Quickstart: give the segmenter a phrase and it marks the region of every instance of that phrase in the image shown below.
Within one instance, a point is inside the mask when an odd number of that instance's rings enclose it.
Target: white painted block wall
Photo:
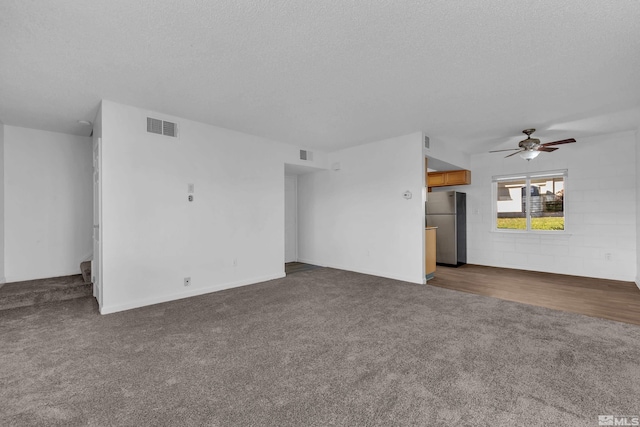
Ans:
[[[636,249],[637,206],[636,137],[634,131],[579,139],[577,143],[563,146],[553,153],[544,153],[529,163],[515,156],[506,159],[499,153],[473,155],[471,159],[472,185],[455,188],[467,193],[468,229],[468,263],[628,281],[635,281],[638,261]],[[566,190],[566,234],[510,234],[493,232],[491,185],[492,176],[559,169],[569,169]],[[605,253],[612,253],[612,261],[605,261]]]
[[[4,242],[5,277],[8,282],[80,274],[79,264],[92,254],[91,236],[92,232],[92,165],[91,138],[4,125]]]
[[[101,312],[108,313],[281,277],[284,273],[284,163],[326,167],[326,155],[315,151],[312,162],[299,160],[299,148],[250,135],[110,102],[102,101],[102,180],[103,290]],[[178,123],[179,138],[171,138],[146,132],[146,120],[148,116]],[[187,186],[191,183],[195,185],[194,202],[188,202]],[[182,281],[186,277],[191,277],[191,285],[185,288]]]
[[[340,170],[332,170],[302,175],[298,177],[299,261],[418,283],[424,283],[424,163],[421,134],[412,134],[371,143],[329,153],[329,164],[340,166]],[[414,197],[408,201],[401,196],[405,190],[411,191]]]

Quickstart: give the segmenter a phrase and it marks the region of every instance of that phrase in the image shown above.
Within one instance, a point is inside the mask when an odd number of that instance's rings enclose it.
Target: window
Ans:
[[[503,231],[512,230],[542,232],[565,231],[565,190],[567,179],[567,170],[559,171],[534,173],[509,176],[499,176],[493,177],[494,223],[494,230]]]

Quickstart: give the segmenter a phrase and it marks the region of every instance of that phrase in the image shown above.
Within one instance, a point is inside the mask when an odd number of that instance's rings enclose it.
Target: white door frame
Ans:
[[[93,258],[91,262],[91,269],[93,288],[93,295],[97,300],[100,307],[102,307],[103,298],[102,279],[102,231],[101,227],[102,219],[101,176],[102,139],[99,137],[93,140],[93,238]]]
[[[294,262],[298,260],[298,223],[297,200],[297,175],[285,175],[285,244],[285,251],[284,255],[285,263],[290,262]],[[296,227],[287,227],[289,218],[287,214],[289,199],[293,195],[293,211],[288,213],[293,215],[293,219]],[[293,194],[287,191],[288,186],[287,182],[293,182]],[[293,239],[292,237],[290,233],[293,233]],[[292,244],[294,248],[290,248]]]

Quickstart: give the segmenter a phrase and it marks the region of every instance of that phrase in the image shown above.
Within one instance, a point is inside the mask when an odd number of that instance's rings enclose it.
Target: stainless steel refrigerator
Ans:
[[[459,266],[465,264],[467,259],[466,236],[466,194],[461,192],[453,191],[447,191],[445,192],[434,192],[428,193],[426,205],[426,225],[429,226],[437,227],[436,238],[436,263],[446,265]]]

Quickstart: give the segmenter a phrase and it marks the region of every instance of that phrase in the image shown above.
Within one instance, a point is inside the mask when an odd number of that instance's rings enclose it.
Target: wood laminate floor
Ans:
[[[628,282],[537,272],[472,265],[465,265],[457,268],[438,266],[434,278],[428,281],[429,285],[488,296],[538,306],[640,325],[640,289],[632,282]]]

